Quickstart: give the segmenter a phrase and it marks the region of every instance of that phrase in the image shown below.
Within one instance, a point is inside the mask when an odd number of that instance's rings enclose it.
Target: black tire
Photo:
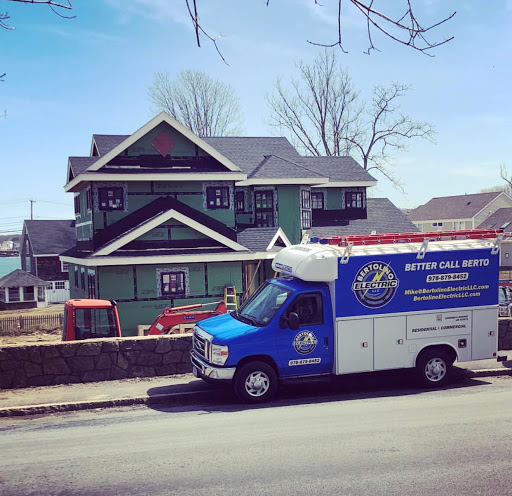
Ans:
[[[278,389],[278,380],[277,375],[273,367],[264,362],[258,361],[245,363],[236,373],[234,379],[234,389],[236,394],[241,401],[248,403],[262,403],[271,399],[276,393]]]
[[[440,387],[444,385],[451,376],[453,360],[450,357],[444,350],[432,348],[421,353],[417,361],[416,368],[420,380],[423,385],[427,387]]]

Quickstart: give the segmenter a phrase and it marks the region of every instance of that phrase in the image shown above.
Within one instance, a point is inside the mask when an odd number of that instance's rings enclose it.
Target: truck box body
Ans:
[[[304,244],[286,248],[277,253],[272,266],[284,276],[267,281],[237,312],[204,321],[195,328],[192,361],[196,375],[213,379],[233,379],[242,364],[256,360],[270,364],[281,378],[326,374],[342,374],[422,366],[427,351],[440,350],[442,365],[435,357],[429,362],[438,377],[439,366],[448,368],[454,360],[465,361],[497,357],[498,321],[499,244],[490,239],[472,240],[463,239],[423,243],[396,243],[367,246],[333,246],[325,244]],[[220,359],[212,359],[211,351],[222,354]]]

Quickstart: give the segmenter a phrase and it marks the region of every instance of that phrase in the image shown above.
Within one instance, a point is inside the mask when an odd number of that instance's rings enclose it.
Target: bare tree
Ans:
[[[431,56],[429,51],[452,40],[452,37],[439,41],[434,41],[429,39],[432,30],[448,21],[455,16],[456,12],[450,14],[438,21],[426,26],[422,25],[416,15],[411,0],[400,0],[404,3],[401,12],[397,15],[390,14],[385,10],[379,10],[374,7],[376,0],[344,0],[355,6],[364,19],[366,26],[369,45],[365,53],[370,54],[372,50],[376,50],[373,39],[373,33],[377,31],[396,42]],[[195,31],[197,45],[201,47],[201,37],[205,37],[212,43],[224,62],[226,62],[217,44],[218,39],[207,32],[200,21],[198,6],[200,0],[184,0]],[[342,41],[342,14],[343,0],[337,0],[337,37],[334,42],[323,43],[307,40],[310,44],[326,47],[338,47],[345,52]],[[324,4],[317,0],[310,0],[318,8],[323,8]],[[392,10],[395,5],[390,6],[391,2],[385,2],[386,8]],[[265,0],[266,7],[270,5],[270,0]]]
[[[272,111],[270,125],[286,131],[294,145],[306,153],[317,156],[331,156],[348,155],[353,145],[346,138],[352,131],[361,113],[361,109],[357,102],[358,93],[354,91],[350,76],[347,71],[338,69],[336,58],[333,53],[325,51],[310,65],[300,62],[296,65],[299,73],[299,78],[292,78],[289,93],[283,84],[282,79],[278,79],[274,84],[275,92],[267,100]]]
[[[506,165],[502,163],[501,165],[500,163],[500,176],[506,183],[507,184],[503,187],[503,191],[505,191],[508,195],[512,194],[512,178],[509,174]]]
[[[36,5],[45,5],[49,7],[55,14],[61,17],[69,19],[76,16],[68,16],[63,14],[62,12],[67,11],[71,11],[73,7],[70,0],[66,0],[65,2],[60,1],[48,0],[1,0],[4,1]],[[0,28],[7,30],[13,30],[16,28],[8,24],[10,17],[7,11],[3,11],[5,12],[0,12]],[[7,75],[4,73],[0,75],[0,81],[4,81],[3,78]]]
[[[387,87],[378,86],[374,88],[371,104],[362,102],[352,86],[348,73],[338,67],[336,55],[332,52],[323,52],[310,67],[302,62],[298,65],[300,80],[292,80],[289,93],[284,89],[282,80],[276,80],[274,93],[267,100],[271,113],[271,124],[287,134],[294,143],[305,152],[314,155],[352,155],[361,162],[364,169],[368,171],[376,170],[383,175],[397,187],[403,189],[400,180],[394,176],[390,168],[392,164],[392,152],[406,150],[406,140],[419,137],[433,142],[435,131],[430,124],[414,120],[400,112],[399,100],[410,88],[406,85],[396,82]]]
[[[199,136],[225,136],[241,134],[243,121],[238,98],[231,86],[210,77],[202,71],[184,70],[179,73],[175,81],[171,81],[167,72],[157,72],[154,76],[154,80],[148,91],[150,100],[156,109],[166,111],[182,124]]]

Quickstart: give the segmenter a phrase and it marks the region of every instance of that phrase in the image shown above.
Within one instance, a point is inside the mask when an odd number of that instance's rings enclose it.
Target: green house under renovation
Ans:
[[[76,246],[61,255],[61,261],[68,263],[71,298],[99,298],[117,300],[124,335],[136,334],[137,325],[149,325],[164,307],[217,301],[224,297],[224,288],[233,286],[240,300],[246,297],[267,277],[272,277],[271,260],[281,247],[299,242],[307,236],[417,230],[387,199],[367,199],[365,190],[377,181],[350,157],[303,157],[285,138],[219,137],[200,138],[163,112],[131,135],[93,135],[89,157],[69,157],[65,190],[74,194],[75,210]]]

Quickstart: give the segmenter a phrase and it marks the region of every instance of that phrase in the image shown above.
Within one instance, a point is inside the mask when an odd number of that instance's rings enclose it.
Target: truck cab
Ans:
[[[62,339],[64,341],[69,341],[113,337],[121,337],[121,330],[117,308],[115,301],[92,299],[71,299],[66,302],[64,308],[64,317]]]
[[[329,286],[323,282],[309,282],[291,277],[269,279],[236,311],[202,322],[195,327],[192,358],[195,374],[206,379],[233,379],[237,368],[256,361],[264,370],[253,372],[253,397],[242,394],[243,399],[250,400],[264,396],[274,388],[268,375],[273,378],[277,376],[284,378],[304,375],[300,366],[308,364],[309,375],[330,374],[333,367],[333,317]]]

